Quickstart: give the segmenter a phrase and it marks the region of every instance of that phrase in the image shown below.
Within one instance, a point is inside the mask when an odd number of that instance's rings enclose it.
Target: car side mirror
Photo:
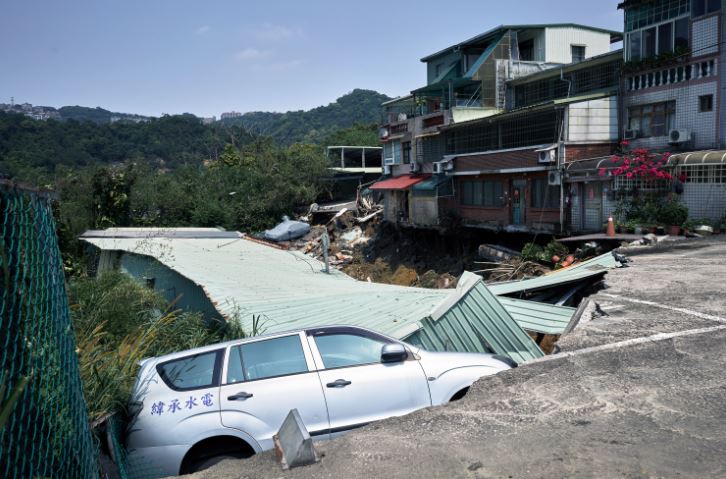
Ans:
[[[386,363],[401,362],[406,360],[408,356],[408,352],[404,346],[395,342],[390,344],[386,344],[382,347],[381,358],[381,363]]]

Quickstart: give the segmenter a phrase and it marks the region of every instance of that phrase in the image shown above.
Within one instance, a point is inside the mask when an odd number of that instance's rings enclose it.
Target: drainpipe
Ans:
[[[564,233],[564,222],[565,218],[564,203],[565,166],[564,157],[565,153],[564,138],[565,128],[568,123],[569,113],[568,107],[563,108],[562,122],[560,126],[560,132],[558,142],[557,169],[560,175],[560,233]],[[565,79],[562,66],[560,69],[560,80],[568,83],[567,94],[568,99],[570,96],[572,84],[571,80]]]

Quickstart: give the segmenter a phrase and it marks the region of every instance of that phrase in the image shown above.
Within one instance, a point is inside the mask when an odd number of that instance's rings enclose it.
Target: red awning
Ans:
[[[376,190],[405,190],[416,184],[425,180],[431,176],[429,175],[415,175],[406,174],[375,183],[369,187],[369,189]]]

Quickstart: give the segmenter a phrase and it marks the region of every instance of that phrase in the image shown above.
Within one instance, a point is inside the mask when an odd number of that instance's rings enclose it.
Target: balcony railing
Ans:
[[[718,75],[717,62],[714,58],[709,60],[698,61],[683,65],[670,65],[658,68],[645,72],[636,74],[625,78],[625,85],[626,91],[637,91],[657,87],[676,84],[704,78],[713,77]]]

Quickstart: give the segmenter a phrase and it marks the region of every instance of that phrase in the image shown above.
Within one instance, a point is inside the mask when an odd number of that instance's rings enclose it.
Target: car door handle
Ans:
[[[338,380],[326,384],[327,387],[330,388],[344,387],[351,384],[351,381],[349,381],[342,379],[338,379]]]
[[[246,399],[253,397],[253,394],[249,393],[243,391],[230,396],[229,395],[227,399],[231,401],[235,400]]]

